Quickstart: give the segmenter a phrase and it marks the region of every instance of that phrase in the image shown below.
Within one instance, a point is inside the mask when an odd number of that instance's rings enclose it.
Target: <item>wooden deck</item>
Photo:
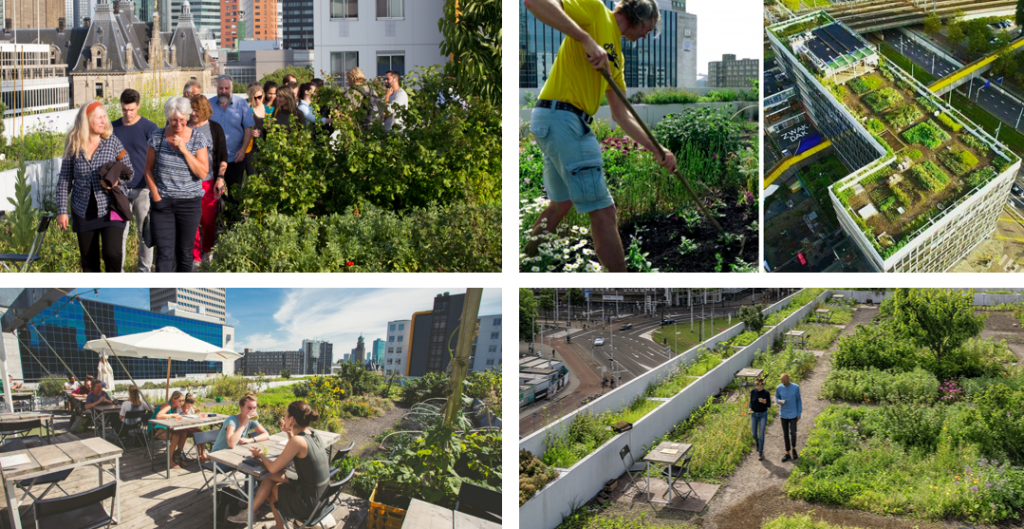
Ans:
[[[193,462],[180,469],[170,469],[170,479],[165,479],[166,456],[161,442],[153,449],[157,458],[156,472],[151,469],[151,462],[144,448],[123,454],[120,460],[121,496],[121,518],[116,527],[120,529],[209,529],[213,528],[213,501],[211,489],[198,493],[204,482],[198,463]],[[93,466],[75,469],[61,485],[70,495],[98,487],[97,469]],[[344,520],[338,520],[337,529],[357,529],[366,527],[366,501],[343,494],[341,498],[346,500],[351,507],[351,514]],[[59,412],[54,417],[54,443],[93,437],[91,429],[79,434],[69,433],[69,413]],[[25,505],[31,505],[32,499],[27,496],[22,508],[22,523],[25,528],[35,528],[31,512]],[[244,526],[230,523],[218,524],[218,529],[236,529]],[[273,528],[272,517],[253,524],[258,529],[269,523]],[[61,497],[61,492],[54,487],[45,498]],[[4,508],[2,527],[7,527],[6,503],[0,503]],[[36,495],[45,490],[45,486],[35,486],[32,491]],[[186,449],[193,447],[190,440]]]

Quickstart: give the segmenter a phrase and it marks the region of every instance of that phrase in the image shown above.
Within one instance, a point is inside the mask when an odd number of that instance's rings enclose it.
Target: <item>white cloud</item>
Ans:
[[[335,348],[335,361],[355,347],[358,336],[362,334],[369,349],[374,339],[385,337],[387,321],[407,319],[416,311],[429,310],[432,306],[434,296],[446,290],[440,289],[298,289],[285,292],[282,304],[273,316],[277,329],[266,329],[237,338],[236,350],[247,348],[255,350],[298,350],[303,339],[319,339],[332,342]],[[501,314],[501,291],[497,289],[485,289],[480,314]],[[461,294],[465,291],[447,290],[453,294]]]

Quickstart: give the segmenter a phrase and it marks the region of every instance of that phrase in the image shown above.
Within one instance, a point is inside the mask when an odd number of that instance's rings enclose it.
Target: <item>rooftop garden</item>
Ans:
[[[917,95],[909,83],[895,75],[890,66],[883,65],[878,71],[860,76],[833,88],[833,92],[846,107],[895,157],[895,161],[866,176],[853,186],[837,193],[838,197],[884,259],[891,256],[931,220],[954,206],[957,201],[997,176],[1008,162],[991,151],[985,143],[964,128],[963,124],[943,111],[932,98]]]

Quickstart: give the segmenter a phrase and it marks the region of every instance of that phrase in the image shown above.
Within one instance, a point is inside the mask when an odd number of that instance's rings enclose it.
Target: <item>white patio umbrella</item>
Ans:
[[[213,361],[228,362],[241,358],[241,354],[200,340],[174,327],[165,327],[157,330],[109,338],[104,337],[86,342],[85,349],[110,355],[141,358],[143,357],[167,359],[167,396],[169,397],[170,360],[189,361]]]

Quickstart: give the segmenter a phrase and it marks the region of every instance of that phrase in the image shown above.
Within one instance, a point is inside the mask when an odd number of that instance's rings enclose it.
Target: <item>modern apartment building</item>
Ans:
[[[255,351],[245,348],[243,357],[235,361],[235,373],[244,376],[253,376],[261,372],[269,376],[277,376],[285,369],[293,375],[308,374],[303,372],[303,364],[304,354],[302,350],[282,351]]]
[[[280,40],[278,21],[278,0],[240,0],[241,9],[244,13],[245,25],[245,39],[250,40]]]
[[[381,339],[375,339],[372,345],[372,351],[371,356],[368,360],[368,362],[372,362],[375,366],[383,366],[385,357],[386,347],[386,341]]]
[[[245,37],[245,26],[243,18],[243,13],[241,4],[242,0],[220,0],[220,9],[221,13],[220,24],[220,48],[225,49],[231,49],[236,47],[239,36]],[[240,35],[240,26],[241,25],[242,32]]]
[[[708,87],[729,87],[750,88],[752,80],[757,79],[760,72],[759,59],[743,59],[737,60],[735,54],[723,54],[722,61],[710,61],[708,65]]]
[[[67,66],[62,59],[56,59],[50,45],[42,44],[17,44],[0,42],[0,54],[8,58],[0,68],[0,76],[3,80],[1,97],[6,109],[3,116],[18,116],[24,113],[39,113],[70,109],[70,79],[67,75]]]
[[[407,364],[407,356],[412,320],[397,320],[388,322],[385,341],[386,349],[384,356],[383,368],[385,375],[395,373],[401,375],[405,375],[405,367]]]
[[[470,371],[483,371],[489,369],[500,369],[501,364],[502,338],[502,315],[498,314],[480,316],[478,320],[478,333],[474,340],[470,364]]]
[[[874,45],[825,13],[816,12],[767,27],[766,34],[782,70],[791,81],[814,126],[826,136],[850,174],[829,186],[829,196],[840,225],[876,272],[944,272],[993,232],[1021,160],[906,72],[889,62],[880,64]]]
[[[623,37],[622,46],[626,66],[625,75],[627,92],[658,87],[696,87],[697,69],[697,17],[685,11],[685,2],[678,1],[658,0],[662,20],[659,39],[646,38],[633,43]],[[523,0],[519,0],[520,46],[520,96],[527,91],[537,94],[547,80],[564,37],[561,33],[537,20],[523,5]],[[613,0],[603,0],[609,9],[614,8]]]
[[[303,374],[330,374],[333,361],[333,344],[325,341],[307,339],[302,341],[303,361]]]
[[[213,318],[223,324],[226,320],[226,289],[220,288],[150,288],[150,304],[152,312],[162,312],[168,303],[174,303],[179,310],[184,309]]]
[[[314,12],[315,8],[313,0],[283,0],[282,4],[283,10],[281,33],[281,39],[286,49],[301,49],[305,50],[314,49]]]
[[[315,50],[314,72],[326,72],[340,84],[345,85],[344,73],[353,67],[359,66],[369,78],[380,76],[391,69],[403,75],[418,67],[444,64],[448,58],[440,53],[442,37],[437,23],[443,16],[444,0],[332,0],[312,3],[313,23],[308,27],[304,25],[305,16],[300,14],[307,8],[299,6],[300,16],[293,16],[285,8],[285,48],[302,47],[311,33]],[[303,0],[285,0],[305,5]]]
[[[219,42],[221,33],[221,0],[187,0],[191,7],[191,12],[193,19],[193,23],[201,40],[215,40]],[[170,0],[172,28],[177,26],[181,9],[182,0]]]

